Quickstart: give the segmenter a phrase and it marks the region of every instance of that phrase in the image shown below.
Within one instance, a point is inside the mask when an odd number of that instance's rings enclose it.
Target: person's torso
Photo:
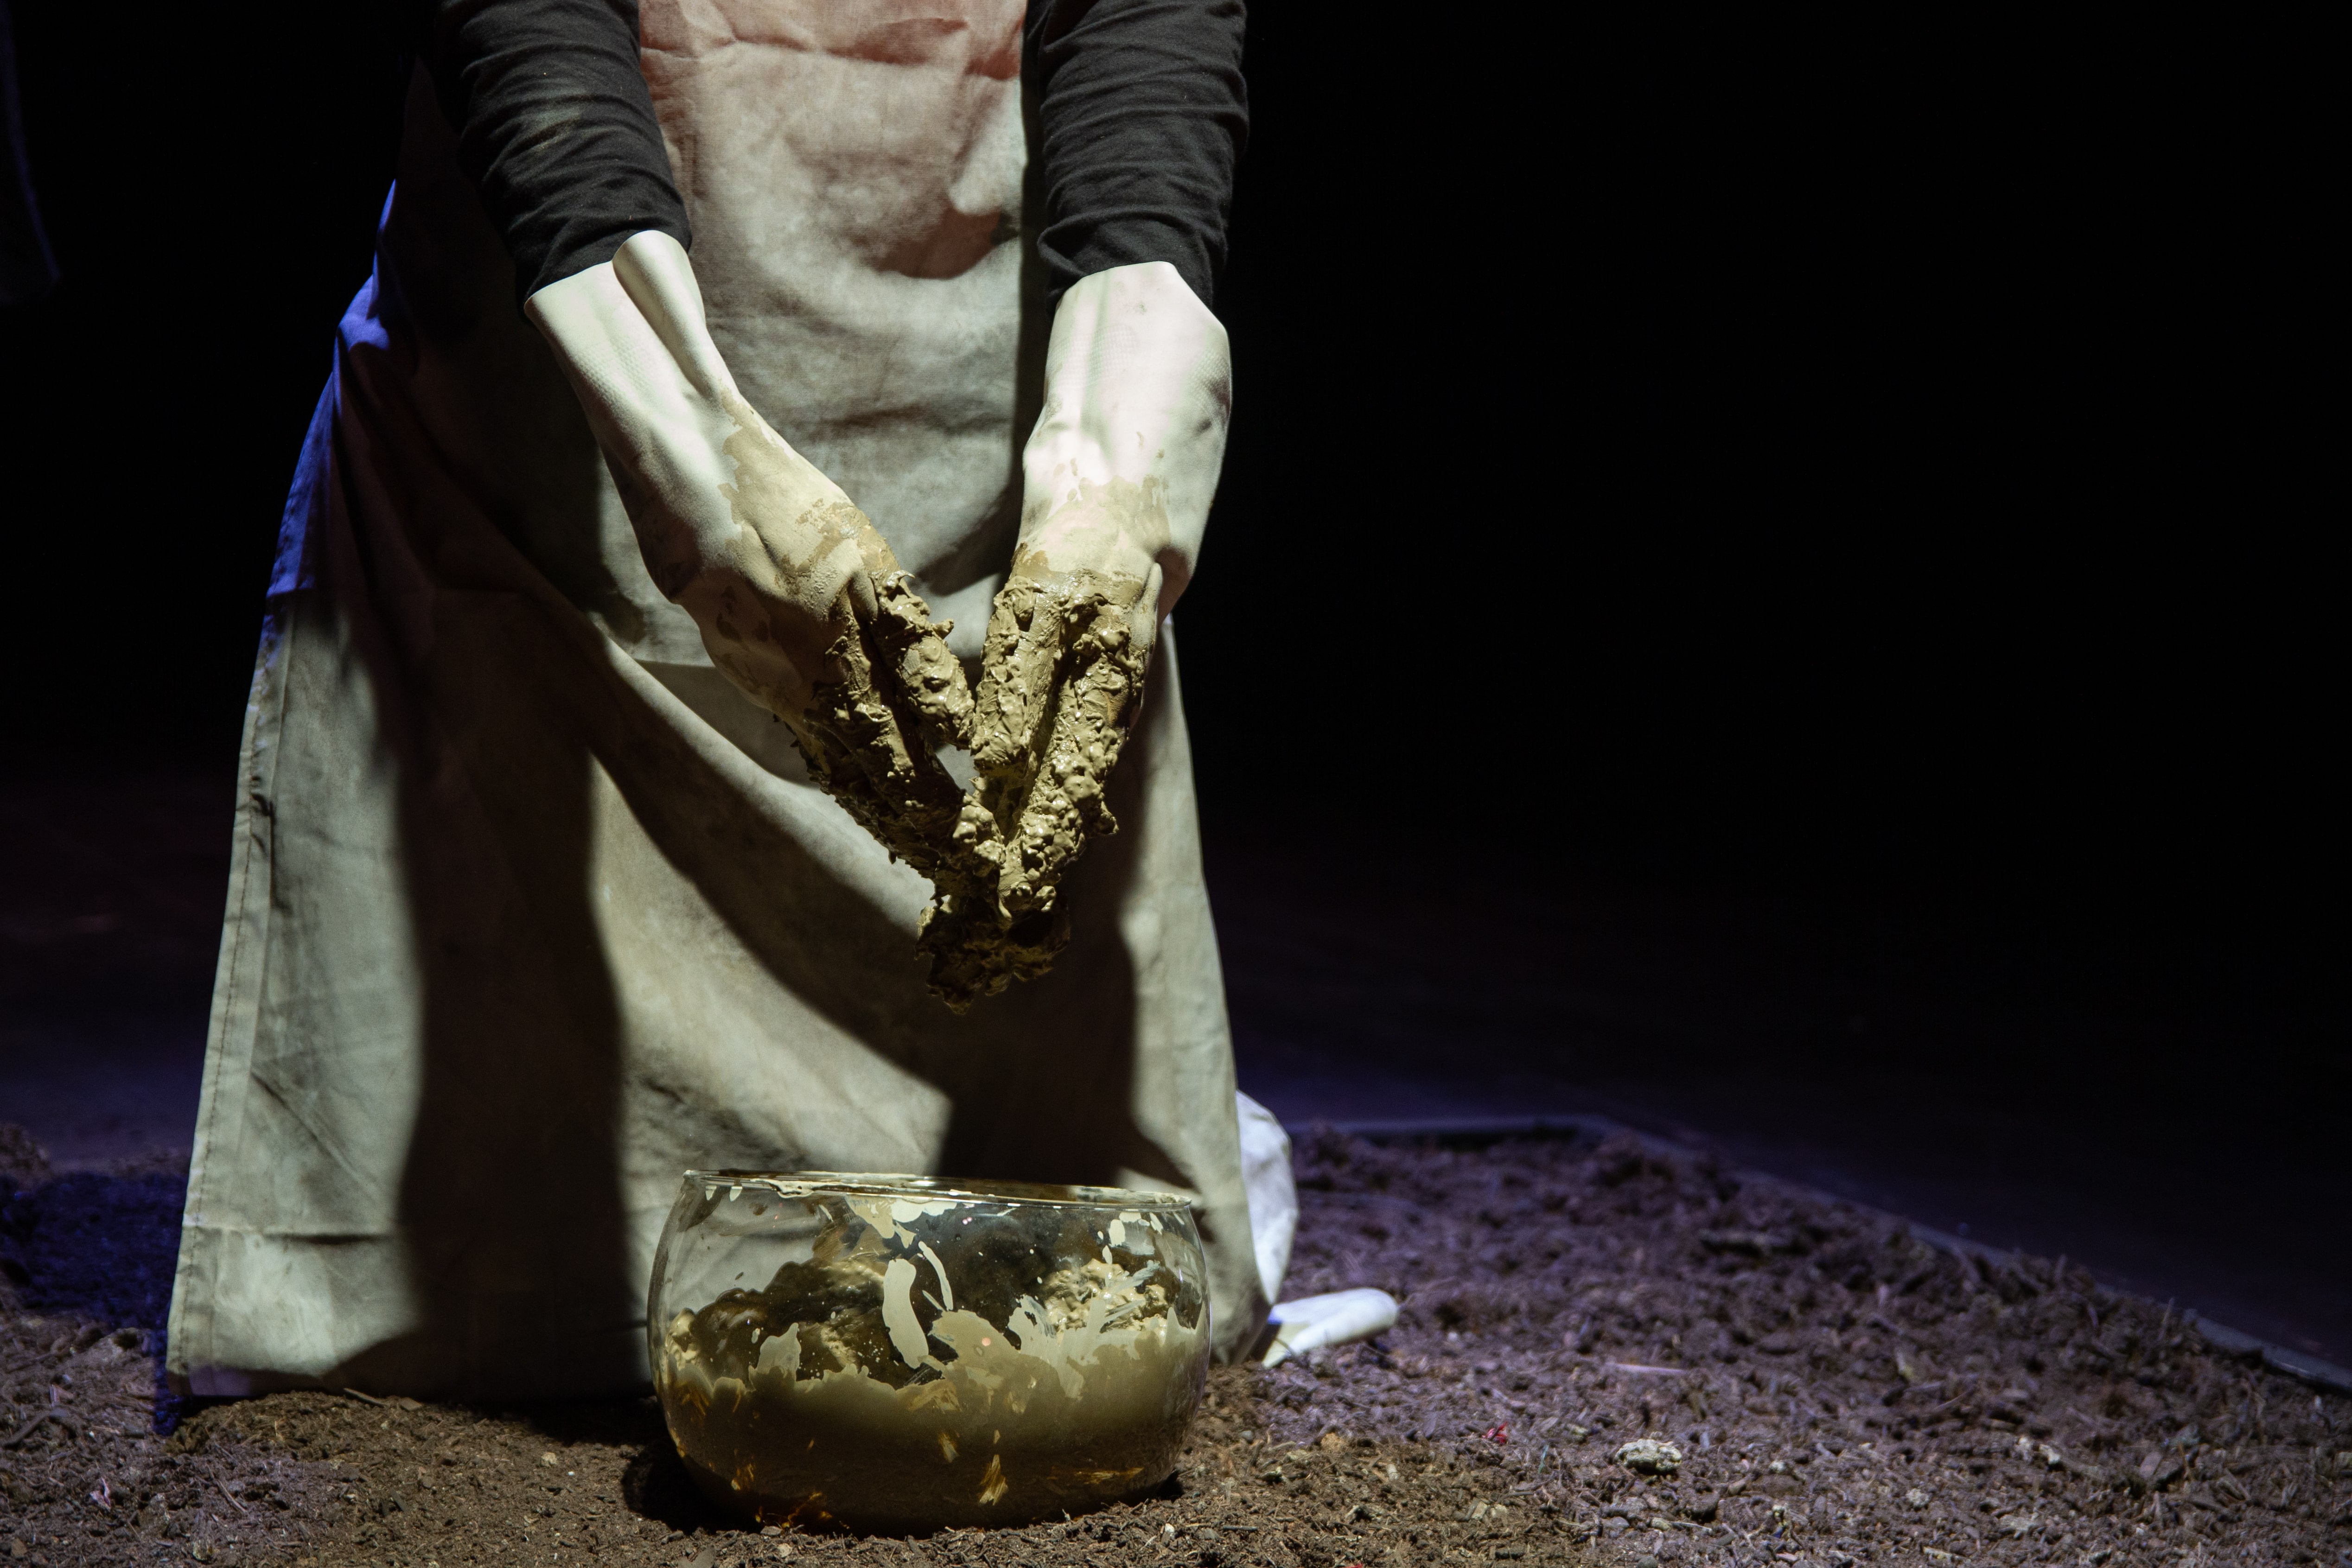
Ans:
[[[1034,409],[1022,395],[1025,303],[1031,359],[1043,336],[1036,289],[1025,287],[1020,205],[1026,159],[1020,74],[1023,0],[644,0],[642,62],[693,233],[691,252],[714,338],[749,401],[867,511],[934,604],[974,645],[1018,526],[1018,448]],[[411,93],[398,183],[379,241],[380,305],[405,354],[414,403],[436,460],[460,469],[498,525],[575,602],[642,658],[701,663],[691,625],[653,590],[571,393],[512,300],[511,268],[456,162],[455,140],[422,80]]]

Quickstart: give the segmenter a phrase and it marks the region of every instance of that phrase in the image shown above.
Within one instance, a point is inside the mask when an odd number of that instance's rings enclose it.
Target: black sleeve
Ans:
[[[1247,134],[1247,106],[1242,69],[1244,0],[1032,0],[1024,68],[1036,98],[1039,143],[1034,153],[1045,208],[1038,248],[1053,298],[1087,274],[1123,265],[1160,260],[1170,262],[1203,302],[1211,304],[1223,264],[1234,169]]]
[[[608,260],[630,235],[655,228],[689,245],[689,230],[639,61],[639,20],[635,0],[421,0],[421,53],[445,114],[457,133],[460,164],[474,183],[514,262],[520,299],[553,281]]]

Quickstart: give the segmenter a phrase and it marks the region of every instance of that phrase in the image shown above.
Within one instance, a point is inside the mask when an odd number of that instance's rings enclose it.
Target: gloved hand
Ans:
[[[648,230],[627,240],[612,260],[539,289],[525,304],[574,386],[624,502],[655,584],[693,616],[715,666],[790,727],[816,780],[891,850],[936,881],[960,812],[961,795],[933,752],[941,742],[969,743],[971,704],[961,668],[887,543],[840,489],[794,450],[744,401],[706,328],[698,286],[685,250],[669,236]]]
[[[1152,262],[1091,274],[1069,289],[1057,308],[1047,354],[1044,411],[1024,452],[1024,520],[1008,582],[996,597],[986,637],[972,739],[977,774],[954,832],[960,862],[994,867],[994,888],[961,893],[943,883],[920,943],[933,956],[932,988],[958,1010],[1018,979],[1042,974],[1066,939],[1067,919],[1056,901],[1062,878],[1091,836],[1118,831],[1103,791],[1139,711],[1154,631],[1189,582],[1220,471],[1230,413],[1230,355],[1224,329],[1167,262]]]

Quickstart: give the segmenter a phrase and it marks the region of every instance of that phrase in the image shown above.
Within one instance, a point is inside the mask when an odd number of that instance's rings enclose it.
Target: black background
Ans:
[[[2321,209],[2277,176],[2309,101],[2211,41],[1855,31],[1733,36],[1695,22],[1645,33],[1458,13],[1261,5],[1252,22],[1254,121],[1220,307],[1234,335],[1239,399],[1226,480],[1181,632],[1205,816],[1219,843],[1270,842],[1374,876],[1391,862],[1522,887],[1556,880],[1825,899],[1993,931],[2052,984],[2262,1019],[2230,1044],[2231,1114],[2255,1113],[2281,1073],[2340,1072],[2340,963],[2342,635],[2333,515],[2296,475],[2324,429],[2305,288]],[[62,0],[19,0],[15,14],[32,165],[65,276],[50,301],[0,314],[12,754],[76,765],[232,757],[283,490],[390,174],[398,66],[371,7],[167,8],[105,26]]]

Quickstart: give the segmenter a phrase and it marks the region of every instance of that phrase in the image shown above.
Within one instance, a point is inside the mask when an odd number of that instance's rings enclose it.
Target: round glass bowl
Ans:
[[[655,1384],[677,1450],[699,1486],[721,1504],[766,1522],[906,1531],[1055,1519],[1146,1491],[1171,1475],[1206,1377],[1210,1326],[1204,1258],[1186,1198],[1120,1189],[822,1173],[688,1172],[659,1241],[648,1295],[648,1346]]]

